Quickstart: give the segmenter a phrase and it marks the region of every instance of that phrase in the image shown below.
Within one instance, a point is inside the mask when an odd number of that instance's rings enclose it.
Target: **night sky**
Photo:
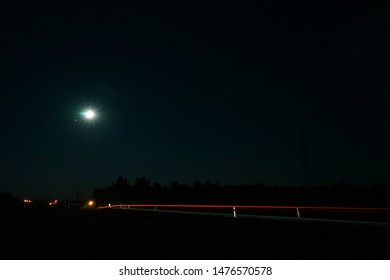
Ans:
[[[191,184],[194,180],[219,182],[223,184],[253,184],[298,185],[302,183],[302,151],[301,132],[305,130],[310,174],[313,185],[343,181],[353,184],[390,184],[390,70],[390,15],[388,7],[341,1],[309,1],[305,2],[268,0],[249,4],[242,1],[222,1],[217,4],[195,1],[156,2],[146,1],[101,2],[53,1],[49,4],[31,1],[0,4],[0,192],[10,192],[16,196],[38,198],[87,196],[93,189],[113,183],[120,174],[131,182],[142,176],[165,185],[175,181]],[[88,108],[95,109],[97,117],[89,122],[79,114]]]

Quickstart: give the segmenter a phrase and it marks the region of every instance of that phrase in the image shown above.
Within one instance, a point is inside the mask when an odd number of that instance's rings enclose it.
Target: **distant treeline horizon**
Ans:
[[[125,176],[118,176],[116,180],[109,185],[97,188],[91,192],[90,197],[96,201],[98,206],[118,203],[139,204],[216,204],[243,205],[292,205],[323,206],[374,207],[390,207],[390,185],[380,184],[350,184],[346,182],[335,182],[329,185],[303,185],[299,186],[285,185],[265,185],[260,183],[250,184],[222,184],[208,180],[202,182],[197,180],[190,184],[173,181],[168,185],[163,185],[157,182],[153,183],[146,177],[137,177],[131,184]],[[0,192],[0,204],[6,205],[21,202],[10,192]]]
[[[173,181],[168,185],[162,185],[156,182],[152,184],[150,180],[145,177],[137,177],[133,183],[129,182],[125,176],[118,176],[117,180],[111,184],[103,187],[97,188],[92,192],[92,198],[96,200],[98,204],[103,205],[118,203],[141,204],[141,203],[162,204],[174,203],[183,204],[193,203],[200,204],[220,204],[243,205],[316,205],[333,206],[390,207],[390,186],[381,184],[365,185],[349,184],[345,182],[336,182],[330,185],[310,185],[292,186],[264,185],[260,183],[250,184],[222,184],[208,180],[203,182],[197,180],[190,184],[181,183],[178,181]]]

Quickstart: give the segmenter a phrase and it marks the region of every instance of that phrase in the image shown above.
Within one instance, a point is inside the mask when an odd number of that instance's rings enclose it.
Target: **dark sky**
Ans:
[[[301,131],[305,131],[310,172],[313,184],[328,184],[342,180],[355,184],[390,183],[390,85],[389,81],[390,16],[388,7],[339,1],[309,1],[305,2],[268,0],[249,4],[242,1],[201,2],[197,1],[156,2],[146,1],[100,2],[60,1],[44,4],[33,1],[0,4],[0,191],[10,192],[16,196],[45,197],[71,197],[87,195],[95,188],[110,184],[121,174],[131,181],[144,175],[153,182],[168,184],[174,180],[190,184],[196,180],[218,181],[222,184],[260,183],[283,185],[298,185],[302,183],[302,154]],[[90,122],[81,119],[78,113],[88,107],[96,109],[97,118]]]

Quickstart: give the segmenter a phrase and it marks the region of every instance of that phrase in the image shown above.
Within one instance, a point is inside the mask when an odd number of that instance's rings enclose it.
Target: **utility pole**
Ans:
[[[308,157],[307,152],[306,137],[306,133],[304,130],[301,132],[302,150],[302,162],[303,164],[302,169],[303,167],[302,174],[302,182],[303,186],[307,186],[307,187],[311,186],[311,179],[309,167]]]

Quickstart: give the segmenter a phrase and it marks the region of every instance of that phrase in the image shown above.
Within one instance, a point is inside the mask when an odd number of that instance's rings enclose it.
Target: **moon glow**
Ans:
[[[86,118],[91,120],[91,119],[95,118],[95,112],[92,110],[88,110],[85,112],[85,116]]]
[[[96,118],[97,115],[95,111],[91,109],[87,109],[85,110],[80,112],[80,115],[86,120],[90,121]],[[77,121],[77,120],[78,119],[74,120]]]

